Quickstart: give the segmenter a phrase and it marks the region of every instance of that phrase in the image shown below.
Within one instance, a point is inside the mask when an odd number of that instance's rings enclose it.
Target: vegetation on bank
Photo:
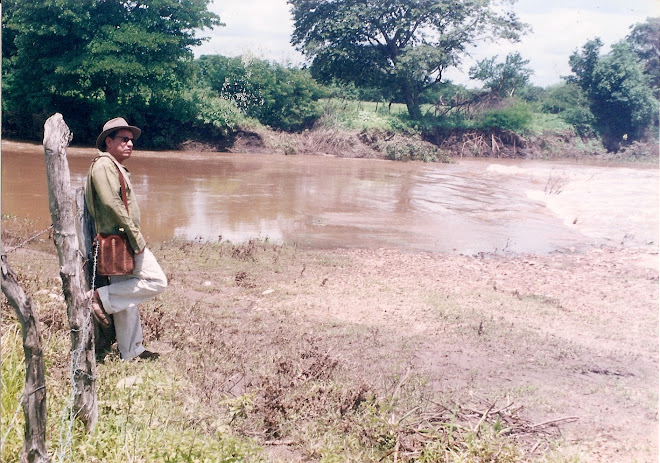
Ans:
[[[170,287],[165,294],[142,308],[146,345],[161,345],[162,358],[155,362],[121,362],[115,350],[101,354],[98,369],[99,422],[94,432],[86,435],[80,424],[69,420],[69,335],[53,244],[44,238],[10,254],[10,262],[38,310],[46,363],[48,408],[48,447],[55,461],[115,462],[138,461],[169,462],[361,461],[404,462],[466,461],[529,462],[576,462],[580,459],[561,450],[561,439],[555,426],[533,425],[509,403],[516,400],[515,393],[504,400],[468,399],[459,391],[433,392],[422,373],[412,372],[406,365],[412,349],[403,341],[388,340],[397,358],[378,352],[384,340],[366,326],[308,319],[293,306],[277,311],[275,296],[264,294],[263,285],[289,284],[318,269],[339,269],[348,263],[304,252],[292,246],[275,246],[253,240],[245,244],[169,242],[153,246],[154,252],[166,263]],[[5,299],[2,306],[2,463],[15,462],[22,443],[22,414],[17,406],[25,383],[20,329]],[[32,234],[29,222],[3,216],[2,240],[10,248]],[[319,287],[315,277],[295,285],[300,298]]]
[[[204,29],[223,26],[218,16],[208,11],[208,0],[134,2],[58,0],[31,3],[27,8],[23,0],[3,1],[2,135],[14,139],[41,140],[44,120],[55,112],[61,112],[74,134],[73,144],[91,145],[104,121],[119,114],[143,129],[141,148],[175,149],[200,143],[215,150],[234,149],[248,138],[263,143],[274,138],[286,153],[308,152],[322,137],[330,136],[321,152],[334,152],[327,148],[359,145],[359,154],[399,159],[442,160],[451,155],[551,156],[564,139],[570,155],[622,151],[657,155],[658,123],[658,42],[660,17],[632,26],[630,34],[604,55],[599,39],[588,42],[568,59],[573,71],[563,83],[546,89],[531,85],[529,63],[519,53],[482,60],[470,70],[470,76],[481,89],[470,89],[442,79],[443,71],[458,64],[466,47],[486,37],[523,40],[526,28],[513,13],[502,16],[490,1],[464,4],[465,8],[455,8],[453,1],[406,0],[357,9],[348,1],[333,2],[332,9],[319,0],[318,8],[308,11],[305,2],[290,0],[296,28],[292,39],[311,61],[304,69],[247,56],[230,58],[218,55],[193,57],[192,48],[201,43]],[[419,15],[427,30],[437,33],[421,36],[411,20]],[[409,37],[388,48],[381,42],[396,37]],[[545,129],[548,120],[557,124],[554,130]],[[363,108],[374,104],[373,112]]]

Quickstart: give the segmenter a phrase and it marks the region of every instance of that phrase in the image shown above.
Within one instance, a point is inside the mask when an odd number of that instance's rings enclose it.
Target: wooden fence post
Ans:
[[[83,257],[79,247],[76,231],[76,211],[74,195],[71,186],[66,149],[71,139],[72,135],[61,114],[56,113],[47,120],[44,126],[44,146],[49,194],[49,207],[54,230],[53,235],[58,254],[63,291],[67,305],[67,309],[72,345],[72,356],[71,363],[74,394],[74,413],[85,425],[88,432],[94,429],[98,419],[96,387],[96,363],[94,343],[94,326],[86,293],[88,286],[84,276]]]
[[[26,368],[26,374],[24,392],[21,400],[25,419],[24,441],[20,458],[20,462],[39,463],[47,463],[51,461],[46,449],[46,418],[47,414],[46,403],[46,388],[44,372],[44,362],[40,331],[32,309],[32,300],[22,289],[7,262],[6,256],[2,247],[1,265],[2,281],[2,291],[14,309],[21,325]]]

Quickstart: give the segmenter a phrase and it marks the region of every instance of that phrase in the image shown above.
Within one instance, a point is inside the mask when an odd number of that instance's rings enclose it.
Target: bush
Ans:
[[[387,110],[387,106],[383,105],[377,108],[376,103],[372,102],[357,101],[341,99],[330,99],[323,102],[323,115],[320,121],[321,125],[341,130],[354,130],[358,131],[369,130],[395,131],[407,133],[412,131],[408,118],[407,113],[393,114]]]
[[[439,155],[437,147],[425,142],[417,140],[408,140],[404,141],[397,141],[385,144],[385,152],[388,159],[393,160],[401,161],[420,160],[424,162],[439,162]]]
[[[588,106],[578,106],[565,110],[561,115],[562,119],[564,120],[569,124],[573,126],[577,135],[584,137],[590,137],[598,135],[594,127],[596,120]]]
[[[390,131],[374,130],[364,130],[359,135],[360,140],[366,145],[379,152],[384,153],[387,159],[398,161],[408,161],[417,160],[425,162],[448,162],[449,158],[436,146],[428,142],[423,140],[417,135],[401,135]]]
[[[234,103],[246,116],[251,117],[270,127],[287,131],[299,131],[310,127],[322,113],[317,100],[322,96],[322,88],[313,80],[308,71],[283,66],[279,64],[247,57],[230,58],[219,56],[203,56],[198,60],[199,74],[202,85],[206,85],[219,96]]]
[[[212,126],[223,135],[227,135],[237,129],[237,127],[245,122],[245,118],[241,113],[237,106],[231,102],[214,94],[210,89],[193,89],[185,94],[185,99],[193,104],[195,111],[192,122],[194,126],[201,127],[208,125]]]
[[[526,105],[522,104],[515,104],[515,105],[500,109],[488,111],[484,114],[481,124],[483,128],[488,129],[494,128],[507,129],[517,133],[521,133],[528,129],[532,119],[532,113]]]

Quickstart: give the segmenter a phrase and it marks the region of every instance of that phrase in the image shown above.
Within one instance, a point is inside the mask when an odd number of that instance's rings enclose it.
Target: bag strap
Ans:
[[[119,175],[121,190],[121,195],[127,214],[129,213],[129,209],[127,203],[127,194],[125,180],[120,168],[115,164],[117,163],[113,163],[117,169]]]
[[[117,164],[113,160],[113,164],[117,170],[119,175],[120,185],[120,195],[124,204],[127,213],[129,213],[129,210],[127,202],[127,191],[126,186],[125,179],[121,170]],[[90,183],[92,187],[93,196],[95,195],[95,191],[93,179],[91,179]],[[91,167],[101,156],[98,156],[92,161],[92,165],[90,166],[90,176],[91,174]]]

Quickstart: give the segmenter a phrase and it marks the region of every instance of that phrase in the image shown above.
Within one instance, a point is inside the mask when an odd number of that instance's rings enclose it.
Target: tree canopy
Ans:
[[[193,56],[191,48],[204,40],[196,35],[199,30],[221,25],[219,18],[207,10],[208,0],[5,0],[3,7],[3,97],[4,122],[19,134],[28,137],[45,119],[44,115],[57,111],[63,114],[74,130],[94,133],[105,119],[121,114],[136,123],[147,123],[144,109],[150,106],[162,108],[164,102],[173,98],[189,71]]]
[[[587,42],[580,52],[576,50],[571,56],[569,60],[573,74],[566,79],[570,82],[577,84],[585,94],[589,102],[589,106],[595,118],[595,126],[603,138],[604,145],[611,150],[617,150],[621,145],[643,138],[645,130],[658,122],[658,102],[655,96],[651,76],[645,72],[646,68],[645,64],[635,52],[631,42],[627,39],[614,44],[610,53],[601,56],[602,41],[597,38]]]
[[[247,57],[235,57],[231,58],[217,55],[207,55],[199,58],[196,63],[199,68],[199,82],[214,91],[218,97],[231,101],[247,116],[257,119],[263,124],[275,128],[292,131],[308,128],[320,114],[318,100],[321,95],[321,87],[311,77],[308,71],[299,69],[291,69],[279,64]]]
[[[530,68],[524,67],[529,64],[529,60],[524,60],[518,52],[507,55],[503,63],[496,63],[497,56],[479,61],[476,65],[470,68],[469,75],[470,78],[484,82],[485,88],[489,89],[491,93],[499,97],[512,97],[516,91],[521,89],[527,85],[533,72]]]
[[[514,4],[514,0],[287,0],[292,8],[294,31],[291,42],[305,55],[312,60],[311,69],[314,76],[322,81],[337,79],[361,86],[378,87],[398,96],[406,104],[411,117],[420,118],[420,95],[441,81],[443,72],[448,68],[458,65],[470,47],[485,39],[504,39],[517,41],[527,27],[505,6]]]
[[[655,89],[655,94],[656,98],[660,97],[660,17],[646,19],[648,20],[643,23],[637,24],[631,27],[631,32],[626,39],[632,50],[644,64],[644,72],[650,79],[650,86]]]

